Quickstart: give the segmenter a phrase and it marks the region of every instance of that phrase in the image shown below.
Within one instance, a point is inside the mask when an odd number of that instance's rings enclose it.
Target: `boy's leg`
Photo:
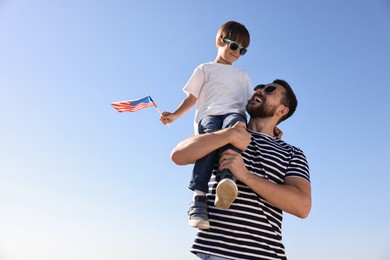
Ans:
[[[208,192],[208,183],[215,165],[217,161],[218,157],[218,151],[214,151],[200,159],[195,163],[192,174],[192,177],[190,181],[189,188],[194,191],[194,195],[193,200],[190,205],[189,216],[189,222],[190,226],[202,229],[208,229],[209,227],[206,192]],[[198,132],[201,134],[212,132],[221,129],[222,125],[222,118],[218,116],[207,116],[200,121],[199,126]]]
[[[200,159],[196,161],[193,170],[192,177],[190,181],[189,188],[192,190],[198,190],[202,191],[206,193],[208,192],[208,183],[218,158],[219,151],[214,151]],[[198,130],[199,134],[210,133],[221,129],[223,121],[222,122],[223,116],[205,116],[199,123]]]
[[[229,169],[224,169],[217,173],[217,180],[219,180],[216,190],[216,195],[215,206],[226,209],[230,208],[230,206],[236,198],[238,194],[238,189],[236,184],[235,179]],[[232,127],[236,122],[240,121],[246,123],[246,117],[240,114],[233,113],[225,115],[223,123],[223,128]],[[227,149],[231,149],[237,151],[235,152],[241,153],[242,151],[230,144],[221,148],[221,153]]]

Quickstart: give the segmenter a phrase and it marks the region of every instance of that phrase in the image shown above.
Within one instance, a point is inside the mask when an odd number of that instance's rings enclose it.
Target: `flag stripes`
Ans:
[[[134,112],[147,107],[153,106],[157,107],[156,105],[150,96],[146,96],[146,97],[134,100],[128,100],[124,101],[112,102],[111,106],[119,112]]]

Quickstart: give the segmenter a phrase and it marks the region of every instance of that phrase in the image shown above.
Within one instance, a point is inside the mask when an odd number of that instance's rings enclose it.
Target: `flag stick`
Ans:
[[[161,117],[162,114],[157,105],[155,101],[153,100],[154,105],[155,103],[155,107]],[[169,127],[170,127],[170,124],[169,123],[165,124]],[[150,95],[147,96],[152,97]]]

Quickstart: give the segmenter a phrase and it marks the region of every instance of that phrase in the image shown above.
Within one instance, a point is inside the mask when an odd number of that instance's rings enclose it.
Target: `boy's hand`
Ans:
[[[160,120],[164,125],[169,123],[173,123],[171,122],[175,121],[176,117],[174,113],[166,112],[162,112],[160,116]]]
[[[275,127],[274,132],[274,134],[277,139],[281,139],[283,134],[282,130],[277,127]]]

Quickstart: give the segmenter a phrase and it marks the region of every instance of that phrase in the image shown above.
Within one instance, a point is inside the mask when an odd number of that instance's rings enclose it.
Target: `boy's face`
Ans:
[[[246,47],[244,47],[238,43],[232,40],[227,38],[223,38],[223,40],[224,42],[229,44],[229,48],[234,51],[238,51],[239,52],[241,56],[245,54],[247,51]]]
[[[218,48],[218,52],[217,61],[219,63],[227,64],[231,64],[239,59],[241,55],[240,50],[242,54],[243,50],[243,47],[242,49],[240,45],[233,41],[229,39],[224,40],[220,38],[217,43]],[[234,45],[239,45],[238,48],[234,48],[238,46]],[[231,50],[234,49],[236,50]]]

